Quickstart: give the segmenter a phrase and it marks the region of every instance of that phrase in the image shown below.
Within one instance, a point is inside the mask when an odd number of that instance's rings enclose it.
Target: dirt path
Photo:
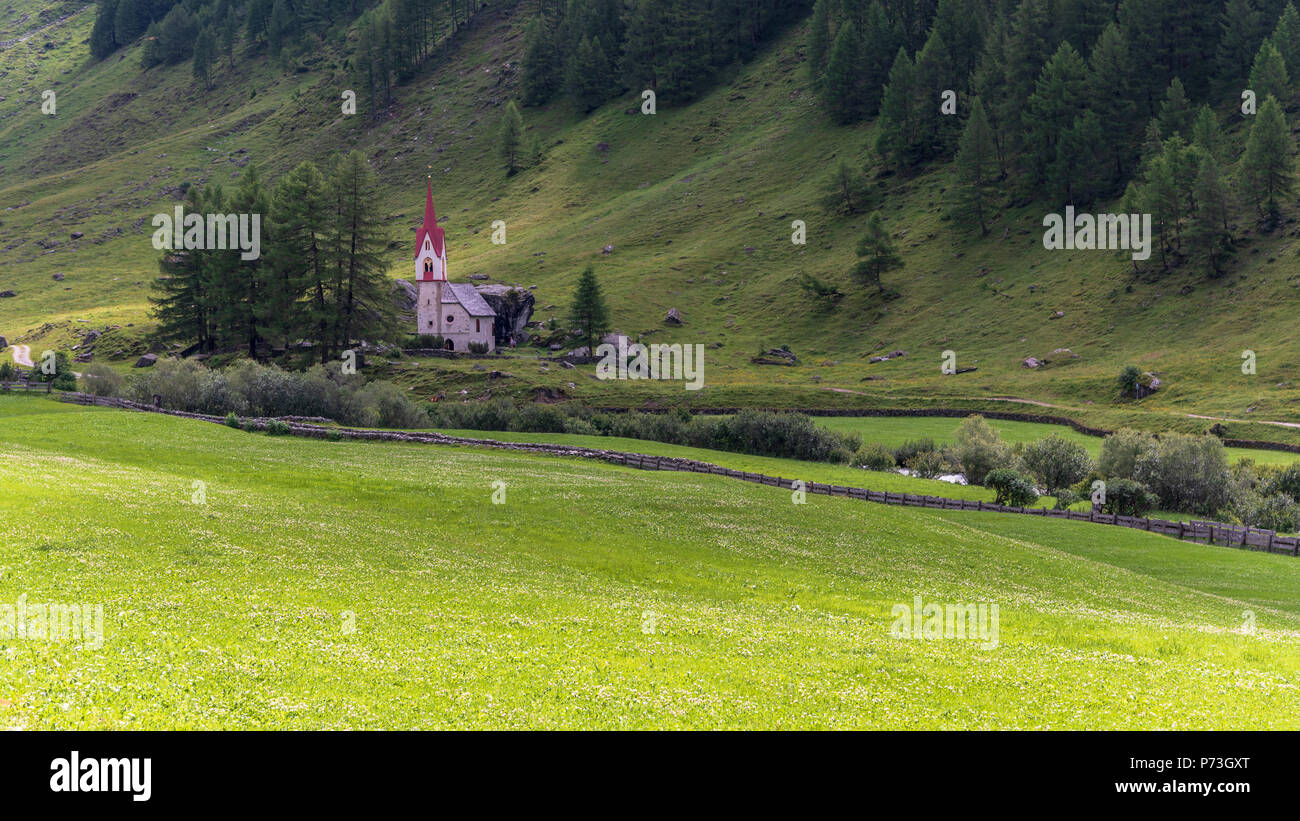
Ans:
[[[13,344],[12,356],[16,365],[30,368],[34,366],[30,356],[30,346],[27,345]]]

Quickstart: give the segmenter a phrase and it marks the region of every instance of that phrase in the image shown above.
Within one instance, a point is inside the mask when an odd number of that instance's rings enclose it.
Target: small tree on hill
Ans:
[[[903,267],[904,262],[897,252],[877,211],[870,216],[867,226],[867,233],[859,240],[856,251],[859,260],[852,272],[865,283],[875,285],[882,294],[885,290],[882,281],[882,274]]]
[[[499,139],[499,151],[508,175],[512,175],[518,171],[521,166],[520,159],[521,154],[520,149],[523,129],[522,118],[514,102],[510,101],[507,105],[503,119]]]
[[[588,266],[581,274],[570,310],[569,318],[570,324],[580,330],[582,337],[589,349],[590,355],[594,355],[598,341],[608,329],[608,312],[599,283],[592,267]]]
[[[980,227],[982,236],[989,233],[987,219],[998,171],[997,149],[993,133],[982,102],[977,96],[972,103],[971,111],[959,142],[959,149],[956,159],[956,171],[958,183],[956,212]]]
[[[1282,107],[1275,98],[1269,97],[1260,108],[1251,129],[1242,161],[1242,176],[1247,195],[1261,215],[1265,215],[1275,224],[1280,214],[1278,197],[1290,194],[1294,184],[1294,161],[1291,154],[1292,144]]]
[[[194,45],[192,74],[195,80],[199,82],[205,91],[212,89],[211,76],[211,68],[217,54],[215,40],[211,29],[205,27],[200,33]]]
[[[865,210],[869,196],[869,189],[865,175],[852,169],[845,160],[841,160],[836,170],[826,184],[824,202],[828,209],[852,215]]]

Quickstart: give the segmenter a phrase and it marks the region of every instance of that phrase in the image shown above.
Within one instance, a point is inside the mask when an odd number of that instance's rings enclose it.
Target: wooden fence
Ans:
[[[0,393],[17,391],[24,392],[34,392],[53,393],[52,382],[12,381],[7,382],[0,382]]]
[[[994,503],[934,496],[870,490],[865,488],[804,482],[801,487],[807,493],[843,497],[870,502],[948,510],[1000,512],[1088,522],[1136,529],[1202,544],[1212,544],[1300,557],[1300,537],[1280,536],[1273,531],[1206,521],[1183,522],[1105,513],[1006,506]],[[309,437],[475,446],[554,455],[598,459],[637,469],[689,472],[722,476],[793,491],[798,489],[799,480],[735,470],[696,460],[542,443],[515,443],[496,440],[451,436],[434,432],[370,430],[318,425],[287,421],[290,434]],[[55,397],[63,401],[159,413],[221,424],[225,423],[225,417],[161,409],[155,406],[121,399],[71,392],[56,392]],[[242,419],[257,430],[264,430],[272,419]]]

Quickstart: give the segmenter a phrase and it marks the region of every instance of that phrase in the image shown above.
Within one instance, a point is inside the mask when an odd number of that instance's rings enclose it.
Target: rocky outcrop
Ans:
[[[391,294],[394,306],[400,318],[410,318],[410,324],[414,324],[417,308],[418,293],[416,287],[411,282],[401,279],[395,281]]]
[[[149,353],[140,357],[134,365],[133,367],[152,367],[157,361],[157,354]]]
[[[493,284],[474,287],[496,313],[497,317],[494,327],[495,338],[498,345],[508,345],[511,338],[520,343],[527,338],[526,327],[532,316],[535,305],[535,295],[528,290],[515,286]]]

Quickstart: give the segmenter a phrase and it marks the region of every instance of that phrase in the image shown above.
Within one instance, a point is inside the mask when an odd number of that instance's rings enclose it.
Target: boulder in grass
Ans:
[[[1022,366],[1031,369],[1035,369],[1041,366],[1042,362],[1037,358],[1032,356],[1025,358],[1022,362]]]
[[[16,293],[12,290],[5,290],[0,292],[0,298],[12,298],[16,296]]]
[[[683,323],[680,312],[675,308],[670,308],[665,317],[664,323],[671,325],[682,325]]]
[[[136,362],[133,367],[151,367],[157,362],[157,354],[152,353],[148,353],[141,356]]]

